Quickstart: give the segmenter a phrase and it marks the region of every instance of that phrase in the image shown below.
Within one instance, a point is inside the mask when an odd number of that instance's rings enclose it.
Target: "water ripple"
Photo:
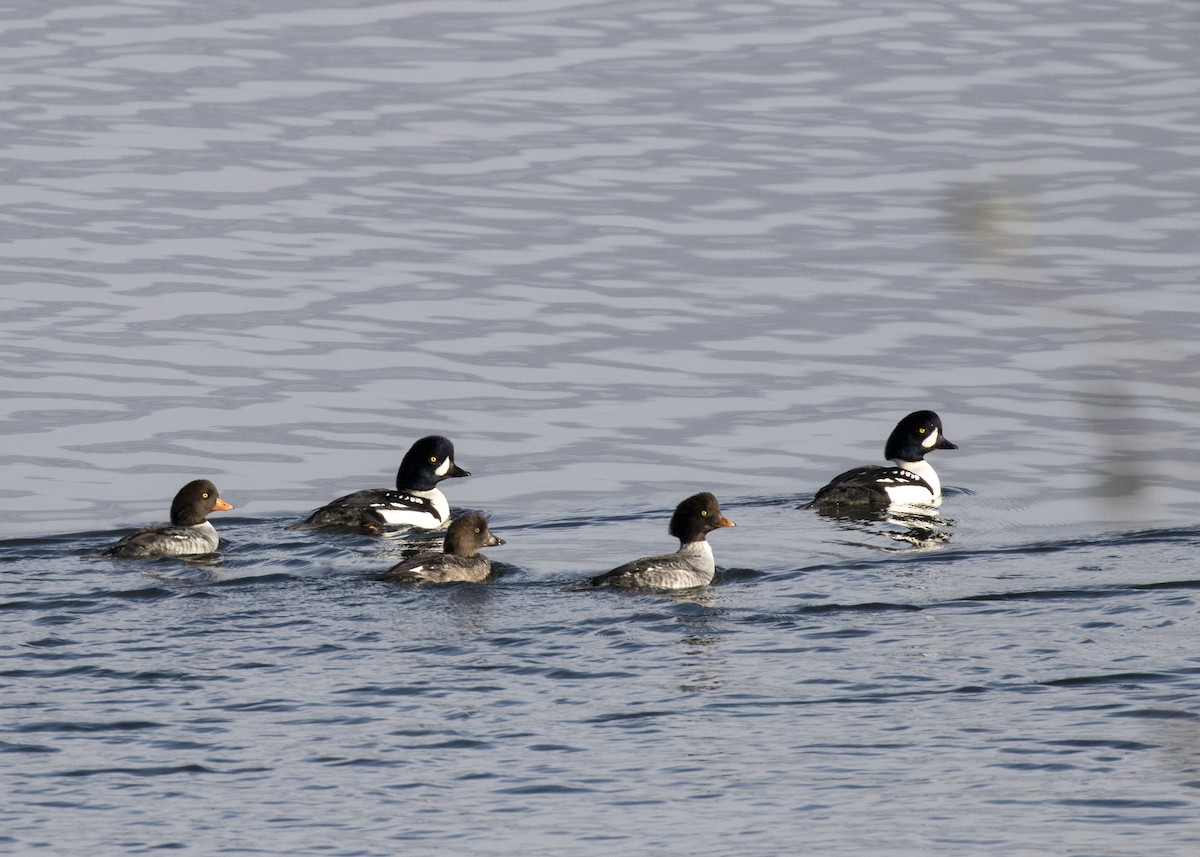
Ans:
[[[2,33],[5,306],[0,322],[6,452],[0,523],[5,848],[15,852],[393,854],[398,848],[484,853],[711,850],[787,854],[800,824],[809,849],[825,854],[1109,852],[1124,839],[1153,854],[1195,851],[1196,551],[1196,243],[1197,28],[1193,9],[1172,0],[1062,4],[654,4],[584,0],[317,5],[264,12],[218,0],[210,4],[15,8]],[[412,590],[378,584],[373,575],[441,539],[298,533],[286,527],[332,496],[390,482],[409,442],[434,430],[451,436],[470,477],[445,486],[455,510],[482,510],[508,541],[491,584]],[[796,509],[836,472],[875,460],[899,414],[934,406],[961,449],[936,462],[948,490],[937,521],[834,520]],[[670,509],[695,490],[713,490],[739,526],[712,539],[720,575],[706,592],[673,596],[580,591],[580,582],[628,558],[671,550]],[[215,519],[223,550],[205,561],[116,562],[98,555],[128,529],[163,518],[180,484],[213,477],[238,511]]]

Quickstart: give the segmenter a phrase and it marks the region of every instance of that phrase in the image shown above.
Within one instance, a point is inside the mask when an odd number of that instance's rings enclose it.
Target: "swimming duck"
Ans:
[[[207,515],[214,511],[232,510],[233,506],[221,498],[216,487],[211,481],[202,479],[190,482],[177,493],[172,503],[170,514],[171,523],[146,526],[126,536],[103,552],[105,556],[120,557],[157,557],[206,554],[218,550],[219,537],[213,525],[207,521]]]
[[[405,455],[397,473],[395,490],[379,488],[361,490],[336,499],[316,510],[298,528],[339,527],[377,532],[384,526],[408,526],[426,529],[434,529],[448,525],[450,508],[447,499],[437,486],[444,479],[471,475],[455,463],[453,443],[443,436],[431,435],[417,440]]]
[[[378,577],[379,580],[410,583],[483,582],[491,573],[491,561],[478,550],[483,547],[505,545],[505,541],[490,532],[486,518],[478,512],[471,512],[457,518],[450,524],[446,534],[442,553],[430,552],[421,553],[398,564]]]
[[[940,416],[931,410],[920,410],[909,414],[899,421],[886,443],[884,456],[893,463],[892,467],[869,465],[851,469],[837,476],[817,492],[812,502],[805,506],[826,510],[840,507],[882,509],[892,505],[919,505],[938,506],[942,500],[941,484],[937,474],[924,457],[934,450],[959,448],[945,437]]]
[[[736,526],[733,522],[722,515],[716,496],[708,492],[702,492],[689,497],[678,504],[669,524],[669,533],[680,540],[680,547],[675,553],[637,559],[591,579],[592,586],[614,586],[661,589],[681,589],[706,586],[713,580],[715,573],[714,557],[706,536],[715,529]]]

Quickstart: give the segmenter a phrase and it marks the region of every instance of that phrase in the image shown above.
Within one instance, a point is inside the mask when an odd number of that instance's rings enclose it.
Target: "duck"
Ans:
[[[436,485],[444,479],[470,476],[469,472],[455,464],[453,443],[442,435],[429,435],[414,442],[403,458],[397,473],[395,490],[380,488],[361,490],[338,498],[317,509],[295,528],[337,527],[379,533],[384,526],[406,526],[424,529],[437,529],[449,525],[450,513],[448,500]]]
[[[854,468],[838,475],[816,492],[814,500],[802,507],[828,511],[843,509],[883,510],[891,506],[939,506],[942,501],[941,481],[934,469],[924,457],[934,450],[958,449],[957,445],[946,438],[940,416],[932,410],[919,410],[909,414],[899,421],[885,444],[884,457],[891,461],[893,466],[868,465]]]
[[[219,545],[219,536],[207,517],[211,512],[231,510],[233,506],[221,498],[214,483],[206,479],[191,481],[181,488],[173,499],[170,512],[170,523],[149,525],[129,534],[104,551],[104,556],[136,558],[145,558],[207,554],[216,551]]]
[[[715,577],[715,563],[711,547],[706,538],[708,533],[719,528],[734,527],[734,522],[723,515],[716,497],[710,492],[700,492],[678,503],[668,527],[669,534],[679,539],[681,547],[674,553],[637,559],[592,578],[589,582],[594,587],[611,586],[667,590],[686,589],[707,586]]]
[[[490,576],[492,569],[490,560],[479,552],[480,548],[504,545],[506,541],[490,532],[487,519],[479,512],[472,512],[453,519],[447,530],[442,553],[432,552],[421,553],[398,564],[376,578],[385,581],[407,583],[483,582]]]

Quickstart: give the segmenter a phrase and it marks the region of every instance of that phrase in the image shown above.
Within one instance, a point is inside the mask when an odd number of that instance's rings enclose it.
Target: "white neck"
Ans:
[[[429,499],[434,507],[440,515],[443,522],[448,523],[450,511],[448,501],[444,494],[438,489],[434,488],[427,491],[410,491],[414,496],[423,497]]]
[[[682,545],[677,553],[686,560],[691,567],[706,574],[711,574],[715,572],[715,562],[712,550],[708,541],[706,539],[695,542],[686,543]]]
[[[927,461],[905,461],[898,459],[891,459],[895,465],[916,475],[924,480],[931,487],[934,498],[941,498],[940,481],[935,471]]]

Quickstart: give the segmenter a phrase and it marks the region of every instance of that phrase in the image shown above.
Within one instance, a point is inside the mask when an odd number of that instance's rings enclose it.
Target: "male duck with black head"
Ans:
[[[437,486],[444,479],[471,475],[454,462],[454,447],[450,440],[440,435],[431,435],[417,440],[404,456],[397,473],[395,490],[381,488],[360,490],[336,499],[313,512],[298,528],[335,527],[377,533],[384,527],[405,526],[427,529],[435,529],[448,526],[451,511],[447,499]]]
[[[926,455],[936,450],[959,448],[945,437],[940,416],[931,410],[920,410],[909,414],[900,420],[886,442],[884,455],[894,466],[867,465],[849,470],[837,476],[817,492],[812,502],[803,506],[833,513],[842,510],[880,510],[895,506],[938,506],[942,501],[941,483],[936,471],[925,459]]]

